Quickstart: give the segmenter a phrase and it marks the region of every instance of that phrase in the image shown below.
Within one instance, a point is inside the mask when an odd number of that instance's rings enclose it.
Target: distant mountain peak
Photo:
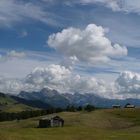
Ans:
[[[65,107],[68,105],[69,105],[69,100],[66,98],[56,90],[47,88],[43,88],[43,89],[37,92],[28,92],[30,93],[26,92],[21,92],[18,96],[22,98],[24,98],[28,100],[39,100],[46,103],[50,104],[52,106],[56,107],[60,107],[64,108]]]
[[[119,105],[123,106],[128,102],[137,106],[140,106],[140,99],[127,99],[123,100],[115,99],[108,99],[103,97],[103,98],[93,93],[88,93],[82,94],[77,92],[73,94],[68,93],[62,94],[60,93],[56,90],[47,88],[43,88],[41,91],[35,92],[26,92],[22,91],[18,96],[28,100],[39,100],[45,103],[49,104],[54,107],[64,107],[62,108],[69,106],[67,105],[82,106],[89,104],[93,105],[97,107],[109,108],[112,107],[113,104],[121,104]]]

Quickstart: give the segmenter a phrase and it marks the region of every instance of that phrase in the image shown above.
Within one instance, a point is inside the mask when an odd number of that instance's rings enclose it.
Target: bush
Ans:
[[[89,105],[85,106],[84,110],[88,111],[89,112],[93,111],[94,109],[95,111],[95,107],[92,105]]]

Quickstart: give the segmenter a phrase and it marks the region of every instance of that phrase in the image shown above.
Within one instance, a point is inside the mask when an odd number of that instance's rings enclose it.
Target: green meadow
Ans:
[[[90,112],[64,112],[56,114],[48,115],[49,117],[57,115],[65,119],[65,126],[62,128],[37,128],[38,124],[38,120],[42,117],[31,118],[31,119],[17,121],[1,122],[0,125],[0,140],[140,140],[140,109],[100,109],[102,110],[98,110]]]

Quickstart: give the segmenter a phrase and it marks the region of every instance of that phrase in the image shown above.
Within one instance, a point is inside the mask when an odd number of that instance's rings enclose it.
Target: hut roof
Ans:
[[[61,117],[57,116],[53,117],[50,119],[57,120],[63,120]]]

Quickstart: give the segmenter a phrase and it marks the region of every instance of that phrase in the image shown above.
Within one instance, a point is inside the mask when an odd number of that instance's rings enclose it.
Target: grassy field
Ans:
[[[34,108],[32,107],[18,102],[9,96],[7,95],[2,94],[2,96],[0,92],[0,94],[0,111],[9,112],[19,112],[27,110],[35,110],[38,108]]]
[[[109,109],[105,110],[98,110],[91,112],[66,112],[58,113],[57,116],[58,115],[64,118],[65,122],[65,126],[62,128],[51,128],[45,129],[37,128],[38,124],[38,121],[40,117],[24,120],[19,121],[3,122],[0,123],[0,140],[54,140],[106,140],[139,140],[140,138],[140,109],[119,109],[111,110],[113,109]],[[55,113],[53,116],[56,115]]]

